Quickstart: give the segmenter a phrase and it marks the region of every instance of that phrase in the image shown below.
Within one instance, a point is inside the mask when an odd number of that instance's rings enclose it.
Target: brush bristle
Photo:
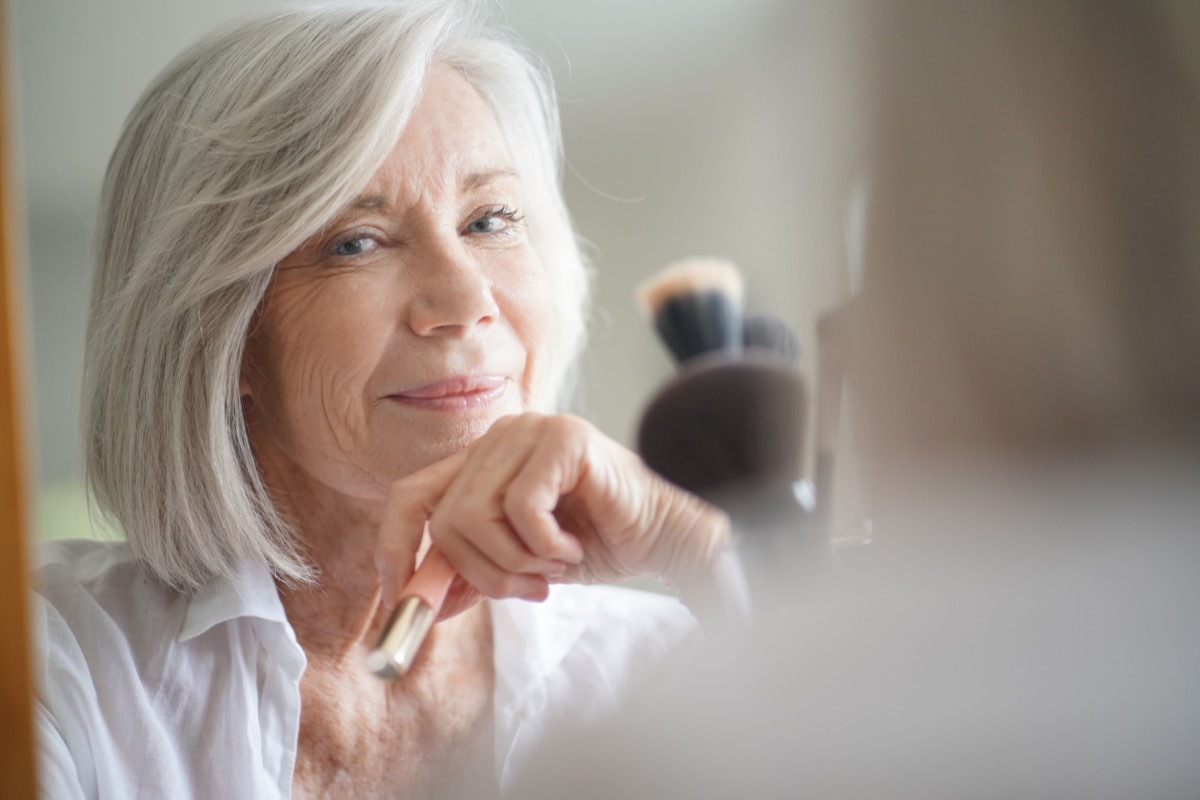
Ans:
[[[638,452],[648,466],[673,483],[722,506],[726,490],[752,491],[754,487],[792,483],[802,476],[807,399],[802,375],[793,362],[765,353],[730,359],[717,356],[699,360],[658,392],[643,414],[637,436]]]
[[[638,296],[644,310],[651,315],[657,332],[678,363],[715,350],[740,351],[742,344],[742,282],[740,273],[731,262],[717,259],[690,259],[670,265],[639,289]]]
[[[729,297],[739,308],[743,298],[743,281],[740,271],[732,261],[718,258],[688,258],[669,264],[653,277],[637,288],[636,295],[640,306],[646,314],[652,318],[657,315],[667,301],[684,295],[708,292],[716,292]]]
[[[768,314],[747,315],[743,322],[743,346],[748,351],[766,351],[793,362],[800,362],[803,348],[796,333],[786,321],[776,315]]]

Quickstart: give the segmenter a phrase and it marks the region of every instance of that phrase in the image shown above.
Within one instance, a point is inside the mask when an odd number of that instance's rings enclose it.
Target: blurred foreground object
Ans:
[[[866,233],[865,274],[847,365],[870,419],[870,473],[877,544],[818,595],[800,595],[774,619],[775,627],[725,635],[691,671],[649,687],[633,717],[562,746],[589,757],[556,774],[554,757],[527,785],[529,796],[548,797],[565,787],[592,787],[590,797],[1175,798],[1200,795],[1200,399],[1200,76],[1196,71],[1200,18],[1183,4],[1094,2],[913,2],[865,6],[862,57],[869,60],[871,211]]]
[[[871,415],[889,451],[1010,452],[1026,457],[1152,442],[1197,441],[1200,393],[1200,77],[1195,71],[1200,15],[1175,18],[1172,4],[1110,2],[982,3],[918,2],[877,9],[872,30],[874,141],[870,161],[874,189],[865,257],[868,322],[856,357],[858,370],[875,385]],[[1189,63],[1175,43],[1189,37],[1193,58]],[[1172,30],[1191,18],[1190,35]]]
[[[35,797],[36,791],[33,722],[33,685],[30,641],[27,552],[29,529],[31,459],[26,433],[30,425],[26,407],[27,344],[24,312],[27,294],[22,249],[16,237],[22,217],[17,206],[13,170],[16,147],[9,134],[17,128],[9,120],[9,79],[6,49],[4,63],[0,63],[0,545],[0,641],[4,642],[0,670],[0,768],[6,792],[12,797]],[[0,3],[0,40],[9,43],[7,3]]]
[[[828,537],[818,528],[797,492],[802,477],[808,402],[803,376],[798,368],[799,340],[781,319],[760,315],[745,317],[742,310],[742,275],[730,262],[692,258],[667,267],[638,290],[641,301],[662,340],[678,362],[680,372],[652,397],[638,426],[637,451],[647,465],[669,481],[721,508],[731,519],[734,537],[711,569],[713,600],[724,608],[724,618],[740,625],[761,600],[773,604],[778,596],[822,569],[828,560]]]

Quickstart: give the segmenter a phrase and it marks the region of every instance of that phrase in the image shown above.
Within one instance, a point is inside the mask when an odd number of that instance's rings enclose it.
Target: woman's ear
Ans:
[[[239,370],[239,396],[242,401],[253,399],[253,383],[250,377],[250,372],[252,359],[250,358],[249,345],[247,345],[243,352]]]
[[[254,388],[255,384],[251,377],[259,362],[256,356],[256,349],[260,346],[257,334],[265,300],[254,311],[246,338],[243,344],[239,368],[239,396],[242,401],[254,400],[255,394]]]

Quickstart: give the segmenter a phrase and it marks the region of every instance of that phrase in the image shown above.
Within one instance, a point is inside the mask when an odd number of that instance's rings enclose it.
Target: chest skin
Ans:
[[[301,682],[301,718],[292,798],[438,798],[464,796],[485,798],[498,795],[493,764],[493,699],[495,683],[491,621],[484,603],[468,612],[436,625],[411,671],[397,682],[384,682],[365,669],[365,647],[335,658],[312,654]]]

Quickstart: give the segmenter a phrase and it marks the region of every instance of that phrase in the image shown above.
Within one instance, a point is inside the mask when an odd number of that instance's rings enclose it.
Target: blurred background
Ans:
[[[873,463],[874,516],[887,524],[860,571],[840,570],[846,589],[803,598],[802,612],[712,661],[691,686],[672,687],[679,709],[612,735],[593,763],[595,783],[574,758],[561,786],[625,797],[746,795],[747,776],[821,796],[1197,797],[1197,590],[1200,443],[1200,6],[1193,0],[980,1],[614,0],[601,4],[512,0],[496,10],[544,58],[557,80],[568,160],[566,196],[596,264],[595,313],[577,410],[629,445],[642,407],[673,370],[632,300],[633,288],[666,262],[690,255],[724,255],[743,266],[750,310],[785,316],[804,339],[811,387],[814,319],[846,298],[856,249],[847,211],[863,185],[868,150],[873,161],[867,264],[867,396],[880,448]],[[18,0],[9,56],[17,60],[35,353],[42,535],[82,534],[76,416],[92,222],[102,172],[124,116],[153,74],[202,31],[267,2]],[[611,786],[628,775],[636,785],[669,788],[643,795]],[[674,762],[647,743],[676,748]],[[640,707],[653,719],[661,701]]]
[[[567,199],[596,266],[592,333],[576,409],[611,436],[631,445],[642,408],[673,367],[632,300],[634,287],[667,262],[698,254],[732,258],[746,272],[748,310],[780,314],[796,327],[809,350],[804,364],[811,381],[813,324],[817,314],[844,299],[847,291],[846,211],[849,197],[861,181],[859,125],[854,118],[860,61],[850,49],[850,21],[843,3],[788,0],[613,0],[602,4],[562,3],[557,0],[510,0],[495,11],[544,60],[554,75],[560,100],[568,165],[565,180]],[[279,4],[268,0],[212,0],[203,4],[174,0],[16,0],[9,53],[15,59],[31,293],[38,469],[41,487],[36,526],[43,537],[86,535],[89,531],[80,486],[77,410],[85,320],[91,273],[90,248],[100,182],[123,119],[149,81],[172,57],[206,31],[239,15]]]

